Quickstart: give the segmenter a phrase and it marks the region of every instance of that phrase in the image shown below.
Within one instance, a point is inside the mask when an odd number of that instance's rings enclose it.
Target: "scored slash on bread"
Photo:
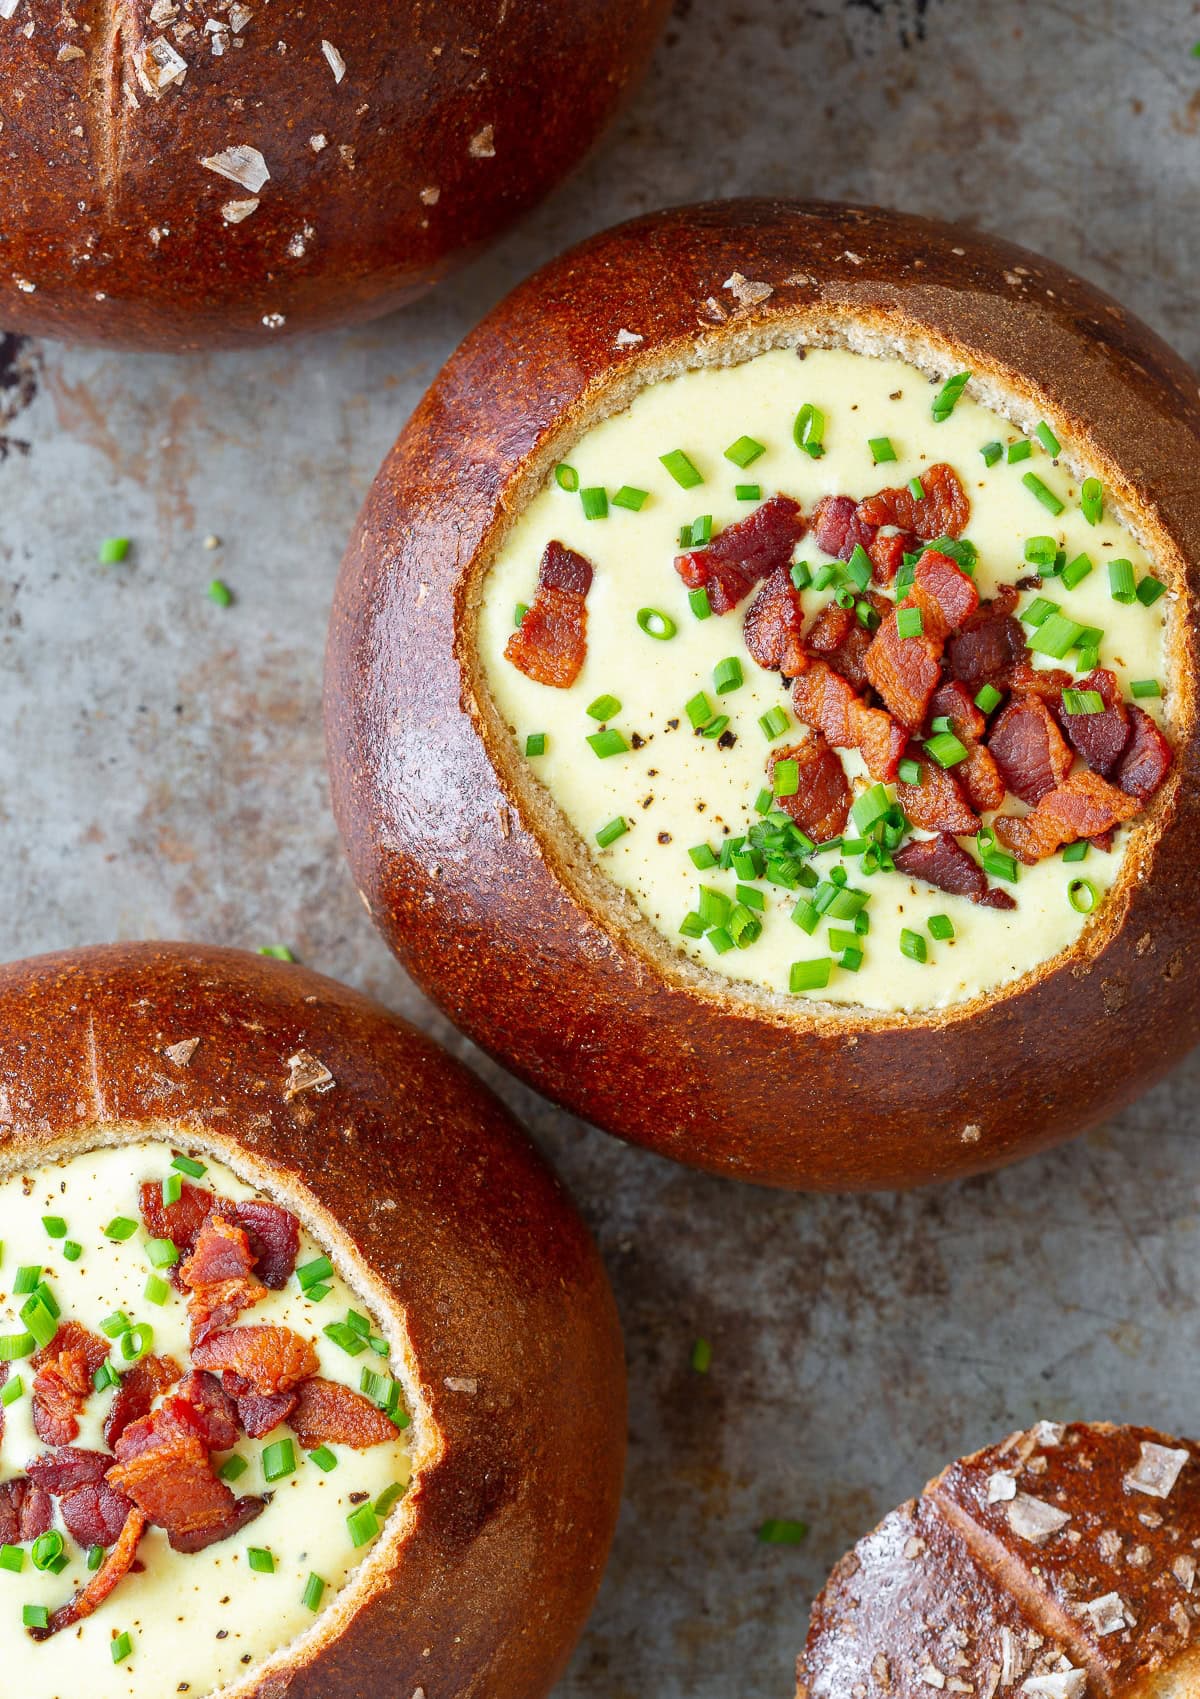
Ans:
[[[1200,1598],[1193,1592],[1200,1546],[1200,1447],[1142,1428],[1044,1423],[951,1465],[915,1499],[892,1513],[837,1565],[815,1605],[806,1649],[798,1661],[798,1699],[930,1699],[931,1691],[995,1699],[1185,1699],[1200,1691]]]

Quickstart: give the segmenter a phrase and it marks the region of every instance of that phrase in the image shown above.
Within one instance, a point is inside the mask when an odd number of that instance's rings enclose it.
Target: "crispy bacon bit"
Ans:
[[[286,1327],[275,1325],[251,1325],[230,1330],[207,1339],[193,1349],[193,1363],[197,1368],[231,1371],[249,1382],[255,1392],[270,1395],[291,1392],[304,1380],[318,1373],[319,1361],[313,1344]]]
[[[177,1396],[179,1401],[187,1405],[201,1440],[210,1451],[230,1450],[237,1442],[239,1433],[237,1406],[216,1376],[205,1371],[191,1371],[180,1384]]]
[[[216,1211],[246,1233],[254,1260],[254,1270],[258,1279],[270,1290],[283,1290],[294,1271],[299,1249],[299,1222],[290,1211],[270,1201],[254,1198],[232,1201],[221,1199]]]
[[[53,1509],[50,1497],[44,1486],[28,1478],[16,1478],[0,1484],[0,1545],[14,1545],[28,1543],[50,1529],[53,1518]]]
[[[1072,755],[1045,700],[1040,695],[1023,694],[1013,698],[994,722],[988,742],[988,747],[1008,788],[1024,802],[1033,805],[1065,780],[1072,763]]]
[[[215,1201],[213,1193],[205,1188],[183,1182],[180,1198],[172,1204],[164,1204],[161,1183],[153,1181],[142,1183],[140,1189],[140,1208],[144,1222],[151,1237],[170,1239],[178,1250],[181,1261],[189,1256]],[[178,1263],[171,1272],[175,1285],[180,1285]]]
[[[28,1632],[34,1640],[42,1642],[93,1614],[132,1567],[137,1547],[146,1524],[146,1517],[136,1508],[131,1508],[119,1537],[101,1567],[69,1603],[52,1613],[46,1628],[30,1628]]]
[[[1014,586],[1003,585],[990,603],[981,605],[975,614],[967,618],[947,643],[945,655],[950,675],[964,682],[974,694],[985,684],[1002,685],[1008,680],[1012,668],[1024,660],[1027,654],[1027,644],[1023,630],[1012,614],[1019,597]]]
[[[925,830],[961,836],[978,834],[980,822],[965,800],[953,773],[928,760],[923,754],[912,754],[921,771],[921,781],[917,786],[901,782],[897,785],[897,798],[905,814],[913,824]]]
[[[149,1355],[140,1359],[122,1378],[105,1421],[104,1438],[111,1448],[130,1424],[149,1413],[155,1399],[178,1381],[182,1372],[178,1364],[171,1358]]]
[[[841,676],[821,661],[817,661],[794,682],[792,696],[798,718],[836,746],[858,748],[872,777],[883,782],[893,782],[908,741],[908,733],[886,711],[868,707]]]
[[[239,1421],[249,1438],[261,1438],[290,1416],[298,1400],[297,1392],[268,1395],[256,1393],[249,1381],[234,1373],[226,1372],[223,1377],[224,1388],[235,1404]]]
[[[783,494],[768,498],[749,516],[726,527],[707,546],[682,553],[675,557],[675,568],[688,589],[706,588],[713,613],[724,614],[738,604],[759,581],[790,563],[795,545],[805,533],[808,524],[798,503]]]
[[[1129,740],[1130,723],[1117,678],[1109,669],[1097,668],[1087,676],[1074,683],[1072,688],[1082,691],[1096,691],[1105,705],[1103,713],[1074,715],[1063,712],[1061,724],[1070,743],[1093,770],[1110,779]]]
[[[363,1395],[340,1383],[314,1377],[301,1384],[294,1409],[288,1419],[303,1448],[309,1450],[325,1443],[340,1444],[362,1449],[395,1440],[397,1431],[390,1419]]]
[[[797,763],[799,787],[795,794],[775,798],[775,806],[788,814],[815,842],[822,843],[843,833],[853,796],[841,761],[820,731],[812,731],[804,742],[772,752],[768,759],[768,773],[772,780],[779,760],[791,760]]]
[[[808,663],[802,643],[803,615],[799,594],[793,585],[788,567],[782,565],[770,575],[759,590],[745,616],[743,636],[747,649],[756,662],[766,670],[779,671],[790,678],[799,674]]]
[[[929,710],[931,719],[944,717],[950,721],[951,730],[964,742],[975,741],[983,737],[986,731],[986,718],[977,706],[971,693],[961,681],[951,679],[939,687],[932,699]]]
[[[959,538],[965,529],[970,517],[970,502],[957,475],[946,463],[935,463],[923,473],[920,480],[924,495],[918,500],[908,487],[888,487],[858,504],[857,517],[866,524],[878,526],[890,525],[916,534],[921,540],[930,541],[943,537]]]
[[[252,1273],[254,1259],[246,1232],[214,1211],[201,1229],[193,1254],[182,1266],[180,1272],[181,1283],[192,1292],[189,1304],[193,1343],[229,1326],[241,1312],[259,1302],[266,1294],[266,1288]]]
[[[229,1488],[213,1473],[207,1448],[195,1430],[195,1412],[180,1399],[168,1399],[159,1410],[131,1425],[117,1443],[118,1463],[107,1472],[108,1484],[132,1499],[149,1520],[163,1527],[175,1549],[196,1550],[236,1530],[238,1504]],[[250,1501],[258,1506],[251,1514],[258,1514],[262,1501]]]
[[[171,1547],[180,1553],[193,1554],[229,1538],[258,1517],[266,1507],[265,1500],[248,1494],[235,1501],[229,1513],[218,1521],[202,1528],[173,1531],[169,1536]]]
[[[510,637],[505,650],[505,658],[534,681],[558,688],[566,688],[575,682],[586,658],[587,598],[594,572],[586,558],[557,541],[549,541],[540,562],[536,594],[518,629]]]
[[[1030,813],[1022,818],[1001,814],[992,823],[998,839],[1024,863],[1034,865],[1068,843],[1102,834],[1138,812],[1139,802],[1090,770],[1080,770],[1043,796]]]
[[[836,602],[829,602],[818,614],[807,636],[806,645],[810,652],[820,656],[860,694],[868,690],[869,682],[865,666],[865,659],[875,635],[862,624],[854,610],[841,608]],[[891,603],[884,597],[869,592],[867,599],[882,621],[891,610]]]
[[[917,878],[948,893],[967,897],[978,905],[1007,910],[1015,908],[1015,902],[1010,894],[998,888],[989,888],[982,869],[952,835],[940,834],[935,837],[921,840],[911,839],[894,853],[896,868],[910,877]]]
[[[895,718],[911,731],[917,731],[925,721],[931,699],[941,677],[941,644],[923,633],[908,637],[900,636],[896,613],[892,611],[883,621],[866,655],[865,670],[869,681]]]
[[[1171,765],[1172,752],[1169,744],[1150,715],[1135,704],[1128,708],[1130,727],[1129,739],[1114,778],[1118,787],[1144,805],[1160,787]]]
[[[926,550],[915,565],[912,588],[901,607],[917,606],[921,609],[925,634],[940,645],[975,614],[979,606],[979,594],[971,578],[949,557],[934,550]]]
[[[847,496],[825,496],[818,502],[813,514],[813,525],[818,546],[826,554],[843,561],[849,561],[856,547],[862,547],[869,555],[877,534],[877,527],[864,521],[859,515],[857,502]]]
[[[64,1446],[35,1458],[29,1465],[29,1478],[53,1497],[63,1497],[87,1485],[94,1485],[103,1479],[112,1462],[112,1457],[103,1452],[69,1446]]]
[[[963,739],[968,752],[966,760],[955,769],[957,779],[971,806],[978,815],[999,809],[1003,804],[1006,792],[1006,785],[993,756],[985,745]]]
[[[77,1322],[67,1321],[60,1326],[53,1340],[34,1355],[32,1362],[36,1372],[33,1385],[32,1410],[35,1431],[44,1444],[56,1446],[69,1444],[78,1434],[78,1415],[93,1389],[93,1377],[109,1356],[109,1343]]]
[[[878,535],[866,550],[872,560],[874,581],[883,585],[889,584],[894,580],[902,565],[904,555],[914,553],[919,545],[919,538],[907,531]]]
[[[63,1524],[77,1544],[85,1550],[95,1545],[110,1547],[118,1540],[131,1508],[129,1499],[105,1480],[80,1487],[63,1498],[60,1508]]]

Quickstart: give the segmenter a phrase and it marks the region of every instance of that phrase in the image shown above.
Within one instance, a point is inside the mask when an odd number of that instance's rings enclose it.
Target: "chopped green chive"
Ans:
[[[694,866],[699,870],[706,870],[717,865],[718,858],[708,843],[703,843],[689,849],[688,854]]]
[[[759,717],[758,723],[765,737],[770,741],[774,740],[788,730],[790,723],[788,713],[782,706],[776,705]]]
[[[1032,457],[1032,443],[1025,439],[1019,439],[1008,444],[1005,453],[1006,463],[1013,464]]]
[[[117,1216],[103,1229],[105,1236],[117,1242],[125,1242],[137,1232],[137,1222],[129,1218]]]
[[[40,1571],[52,1570],[55,1563],[63,1555],[64,1541],[61,1533],[52,1530],[42,1534],[33,1541],[30,1555],[34,1567]]]
[[[335,1454],[325,1445],[320,1445],[309,1453],[309,1460],[317,1466],[324,1473],[332,1472],[338,1465],[338,1460]]]
[[[698,939],[704,936],[706,928],[703,920],[697,911],[690,911],[684,918],[680,925],[678,930],[681,935],[693,939]]]
[[[1035,434],[1045,450],[1053,458],[1057,458],[1061,452],[1061,444],[1047,422],[1043,420],[1036,427]]]
[[[896,461],[897,457],[894,447],[889,437],[883,436],[867,440],[875,465]]]
[[[910,929],[905,928],[900,931],[899,947],[902,954],[908,958],[920,963],[925,963],[927,959],[927,946],[924,937],[920,934]]]
[[[132,1654],[132,1640],[129,1632],[121,1632],[112,1639],[110,1643],[111,1659],[114,1664],[124,1663]]]
[[[144,1296],[147,1302],[160,1306],[165,1305],[170,1295],[170,1289],[169,1284],[158,1276],[152,1274],[147,1277],[144,1288]]]
[[[1151,575],[1146,575],[1138,584],[1136,593],[1138,601],[1148,607],[1158,600],[1166,591],[1166,585]]]
[[[1051,514],[1057,516],[1063,512],[1065,506],[1035,473],[1030,472],[1023,475],[1022,483]]]
[[[725,457],[740,468],[744,469],[765,452],[765,445],[748,435],[742,435],[724,450]]]
[[[1065,588],[1072,589],[1078,586],[1094,569],[1094,564],[1085,553],[1081,553],[1063,567],[1061,575],[1061,580]]]
[[[128,1363],[138,1362],[152,1351],[154,1340],[153,1328],[147,1323],[137,1323],[121,1337],[119,1343],[122,1359]]]
[[[360,1548],[378,1536],[379,1524],[373,1505],[367,1504],[358,1507],[347,1516],[347,1525],[352,1544],[356,1548]]]
[[[1079,862],[1087,858],[1089,847],[1088,839],[1080,839],[1066,846],[1062,852],[1062,859],[1064,863],[1072,863]]]
[[[661,610],[645,607],[638,611],[636,618],[639,628],[647,635],[659,641],[669,640],[676,635],[677,627],[675,621]]]
[[[1088,914],[1093,910],[1098,899],[1096,889],[1088,879],[1077,877],[1071,881],[1068,887],[1068,899],[1073,909],[1080,914]]]
[[[288,946],[275,944],[260,947],[257,953],[263,956],[286,962],[295,963],[297,958]],[[519,612],[515,622],[518,626],[527,610],[524,604],[518,604]],[[172,1166],[179,1166],[178,1161]]]
[[[922,778],[921,769],[919,763],[912,759],[904,759],[899,763],[898,772],[898,778],[902,783],[912,786],[920,786]]]
[[[984,870],[993,876],[1015,883],[1018,879],[1019,871],[1015,857],[992,849],[983,853],[981,859]]]
[[[171,1165],[173,1169],[194,1179],[200,1179],[207,1171],[206,1164],[181,1154],[173,1157]],[[285,952],[279,958],[286,960],[295,960],[290,951],[283,946],[271,947],[270,953],[277,951]],[[268,950],[263,950],[258,953],[267,954]]]
[[[935,423],[944,422],[949,418],[962,395],[972,375],[970,371],[963,371],[951,377],[934,399],[932,406],[932,416]]]
[[[592,701],[585,710],[588,715],[598,721],[607,721],[611,719],[620,711],[621,703],[615,696],[606,693],[599,696]]]
[[[826,422],[824,413],[812,404],[805,404],[796,415],[793,427],[793,438],[796,446],[815,459],[821,457],[824,452],[823,441]]]
[[[1085,518],[1090,525],[1096,525],[1102,517],[1104,506],[1104,493],[1102,481],[1094,477],[1089,477],[1084,479],[1081,489],[1081,509]]]
[[[249,1547],[247,1551],[247,1560],[250,1571],[258,1573],[275,1573],[275,1561],[272,1553],[265,1548]]]
[[[106,1361],[96,1371],[92,1377],[94,1390],[99,1392],[117,1387],[120,1383],[120,1376],[111,1363]]]
[[[1065,689],[1062,694],[1062,704],[1065,713],[1070,716],[1083,716],[1104,713],[1105,705],[1099,692],[1092,690]]]
[[[326,1584],[324,1580],[314,1573],[310,1573],[303,1592],[301,1601],[307,1609],[315,1614],[319,1609]]]
[[[394,1482],[387,1487],[374,1502],[374,1507],[376,1514],[381,1520],[386,1518],[394,1506],[405,1494],[406,1488],[402,1483]]]
[[[130,539],[123,537],[110,537],[101,541],[98,552],[98,559],[100,564],[114,564],[122,562],[127,558],[130,546]]]
[[[566,463],[559,463],[554,470],[554,477],[559,487],[566,492],[573,493],[579,489],[579,475],[577,469]]]
[[[884,786],[877,782],[861,793],[855,800],[851,809],[851,816],[860,832],[867,832],[881,819],[886,815],[891,805],[891,800]]]
[[[713,1354],[711,1344],[703,1338],[697,1338],[693,1343],[690,1360],[690,1365],[694,1372],[702,1374],[708,1373],[711,1366]]]
[[[799,766],[797,761],[790,759],[781,759],[776,762],[773,770],[772,781],[773,794],[778,798],[797,794],[799,787]]]
[[[10,1406],[21,1398],[24,1392],[24,1383],[21,1375],[11,1376],[0,1391],[0,1406],[5,1407]]]
[[[49,1621],[49,1612],[47,1606],[27,1604],[23,1607],[22,1616],[23,1625],[27,1628],[47,1628]]]
[[[295,1472],[296,1466],[294,1442],[290,1438],[271,1443],[264,1450],[261,1458],[264,1480],[271,1482],[285,1478]]]
[[[164,1176],[162,1183],[162,1198],[164,1206],[168,1206],[179,1201],[182,1195],[183,1177],[180,1173],[172,1173]]]
[[[828,986],[833,963],[831,957],[826,957],[791,963],[789,975],[789,990],[794,993],[823,988]]]
[[[515,628],[520,628],[529,610],[528,605],[521,601],[514,603],[513,618],[513,623]]]
[[[41,1280],[42,1270],[40,1265],[22,1265],[17,1268],[14,1278],[12,1293],[17,1296],[30,1294],[35,1291]]]
[[[1024,547],[1024,557],[1025,561],[1038,567],[1043,571],[1052,569],[1056,559],[1058,545],[1053,537],[1042,535],[1027,538]]]
[[[1131,561],[1124,558],[1109,560],[1108,569],[1111,596],[1114,601],[1124,604],[1131,604],[1136,598],[1136,591],[1134,569]]]
[[[547,734],[543,732],[527,734],[524,752],[527,759],[543,755],[547,746]]]
[[[1001,693],[992,684],[985,684],[976,695],[974,699],[975,705],[985,714],[989,713],[994,710],[1001,700]]]
[[[802,1543],[808,1535],[808,1526],[803,1521],[775,1518],[769,1518],[761,1523],[757,1531],[757,1539],[763,1544],[794,1545]]]
[[[89,1547],[86,1560],[88,1570],[93,1573],[99,1570],[104,1562],[105,1550],[102,1545],[97,1544]]]
[[[612,505],[624,509],[635,512],[640,511],[648,498],[649,491],[633,486],[623,485],[615,493],[612,498]]]
[[[19,1314],[28,1334],[32,1336],[39,1347],[44,1347],[52,1341],[57,1331],[57,1319],[41,1297],[36,1294],[28,1298],[20,1310]]]
[[[1161,683],[1155,679],[1133,680],[1130,686],[1131,694],[1134,699],[1140,699],[1161,697],[1163,693]]]
[[[927,924],[930,935],[936,941],[947,941],[953,939],[955,935],[953,923],[949,917],[943,914],[937,914],[930,917]]]
[[[629,745],[623,734],[616,728],[610,727],[589,736],[585,739],[598,758],[604,759],[622,753],[628,752]]]
[[[147,1240],[145,1247],[148,1259],[154,1268],[158,1269],[175,1266],[179,1260],[179,1252],[173,1241],[168,1238],[152,1238]]]
[[[929,738],[925,744],[925,753],[942,768],[947,769],[967,758],[969,752],[953,732],[942,731]]]
[[[608,501],[606,489],[602,487],[588,487],[579,491],[584,518],[588,520],[605,519],[608,515]]]
[[[740,660],[736,657],[728,657],[718,662],[713,671],[715,689],[718,694],[724,694],[741,687],[744,682],[744,678]]]
[[[24,1563],[24,1550],[18,1545],[2,1545],[0,1549],[0,1569],[13,1573],[21,1573]]]
[[[917,500],[923,500],[925,497],[925,492],[920,476],[914,476],[908,483],[907,487],[911,495]]]
[[[225,582],[219,578],[215,578],[210,581],[207,590],[208,599],[217,605],[226,608],[232,605],[233,599],[233,593]]]
[[[101,1331],[110,1339],[116,1339],[128,1332],[132,1324],[124,1311],[118,1310],[100,1322]]]
[[[703,483],[703,477],[684,451],[677,449],[659,457],[660,462],[680,487],[687,489]]]
[[[1028,641],[1031,651],[1061,660],[1080,641],[1085,628],[1056,610],[1048,615],[1039,625]]]
[[[618,816],[609,822],[595,834],[596,841],[599,846],[605,849],[628,831],[628,825],[623,817]]]
[[[1001,459],[1004,453],[1004,445],[996,440],[982,446],[980,450],[981,455],[987,467],[992,467]]]
[[[238,1454],[234,1453],[223,1463],[218,1472],[221,1478],[227,1482],[232,1482],[237,1480],[247,1471],[248,1465],[246,1458]]]
[[[688,599],[691,610],[696,619],[703,620],[709,618],[712,612],[707,590],[702,587],[689,592]]]
[[[793,585],[798,591],[809,587],[813,581],[811,571],[807,562],[802,561],[793,563],[790,574]]]
[[[741,502],[755,502],[761,499],[761,486],[757,484],[735,484],[734,489],[735,499]]]
[[[903,639],[918,637],[923,634],[923,615],[920,606],[900,608],[897,612],[896,617],[897,633]]]
[[[61,1239],[66,1236],[67,1225],[63,1217],[47,1215],[42,1217],[42,1224],[48,1236],[53,1239]]]

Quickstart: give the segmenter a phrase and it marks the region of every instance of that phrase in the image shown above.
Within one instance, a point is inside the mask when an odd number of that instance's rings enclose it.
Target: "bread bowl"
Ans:
[[[596,1250],[562,1190],[497,1101],[436,1046],[361,996],[308,971],[225,950],[154,944],[103,948],[41,958],[0,969],[0,1275],[4,1434],[0,1439],[0,1615],[8,1689],[38,1699],[85,1691],[99,1699],[154,1699],[170,1694],[342,1699],[365,1693],[517,1699],[546,1694],[565,1662],[597,1588],[617,1512],[624,1447],[624,1371],[615,1309]]]
[[[989,1168],[1066,1137],[1113,1112],[1181,1055],[1197,1031],[1194,575],[1200,551],[1200,409],[1194,376],[1151,332],[1077,277],[1004,242],[883,210],[747,200],[672,210],[603,233],[544,268],[498,307],[451,358],[402,434],[371,490],[341,570],[327,653],[326,714],[335,811],[363,901],[406,967],[466,1032],[544,1093],[621,1136],[714,1171],[775,1185],[821,1188],[905,1186]],[[980,870],[987,800],[946,779],[1015,719],[1042,739],[1034,827],[1024,824],[1022,734],[1008,740],[1000,822]],[[1046,855],[1048,817],[1091,790],[1127,823],[1079,865]],[[1155,794],[1132,800],[1112,747],[1085,760],[1061,687],[1100,729],[1117,713],[1117,749],[1158,749]],[[928,780],[934,830],[913,831],[918,869],[942,836],[957,896],[886,866]],[[890,662],[906,642],[921,654],[913,693],[856,649]],[[851,633],[841,654],[817,642],[832,592]],[[811,848],[850,830],[856,859],[823,860]],[[798,781],[812,759],[835,795]],[[844,718],[826,713],[823,691],[838,689]],[[938,574],[958,605],[942,610]]]
[[[35,0],[0,0],[5,86],[0,102],[0,316],[7,329],[168,351],[258,342],[371,317],[419,295],[531,208],[581,159],[647,62],[669,0],[610,0],[562,6],[550,1],[414,0],[368,9],[340,0],[280,12],[259,0],[101,0],[62,10]]]
[[[1200,1536],[1200,1449],[1145,1428],[1044,1423],[953,1465],[864,1539],[838,1564],[814,1608],[806,1649],[798,1661],[797,1699],[928,1699],[929,1692],[1050,1699],[1184,1699],[1200,1691],[1200,1605],[1195,1588]]]

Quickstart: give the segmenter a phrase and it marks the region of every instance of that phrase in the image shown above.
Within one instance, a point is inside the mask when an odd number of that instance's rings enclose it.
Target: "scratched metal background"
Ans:
[[[423,387],[467,328],[529,268],[599,225],[673,201],[759,191],[886,201],[1006,232],[1104,284],[1196,361],[1200,162],[1200,6],[1189,0],[1009,0],[1003,7],[962,0],[682,0],[647,86],[593,160],[524,229],[435,298],[379,326],[247,357],[121,358],[48,346],[0,344],[0,947],[8,957],[113,937],[182,936],[248,946],[286,940],[306,962],[362,986],[453,1042],[515,1105],[576,1190],[608,1256],[628,1333],[633,1393],[628,1503],[600,1605],[560,1699],[786,1699],[812,1593],[843,1548],[947,1459],[1037,1416],[1136,1419],[1195,1434],[1199,1059],[1122,1118],[1076,1147],[996,1177],[917,1196],[811,1200],[722,1185],[618,1146],[510,1082],[445,1029],[372,935],[338,852],[322,769],[320,663],[327,608],[340,549],[375,466]],[[812,1534],[800,1548],[759,1547],[752,1531],[766,1515],[807,1518]],[[137,539],[127,566],[97,567],[96,539],[119,532]],[[687,1368],[695,1334],[715,1347],[706,1379]],[[221,611],[203,593],[217,570],[238,598]]]

